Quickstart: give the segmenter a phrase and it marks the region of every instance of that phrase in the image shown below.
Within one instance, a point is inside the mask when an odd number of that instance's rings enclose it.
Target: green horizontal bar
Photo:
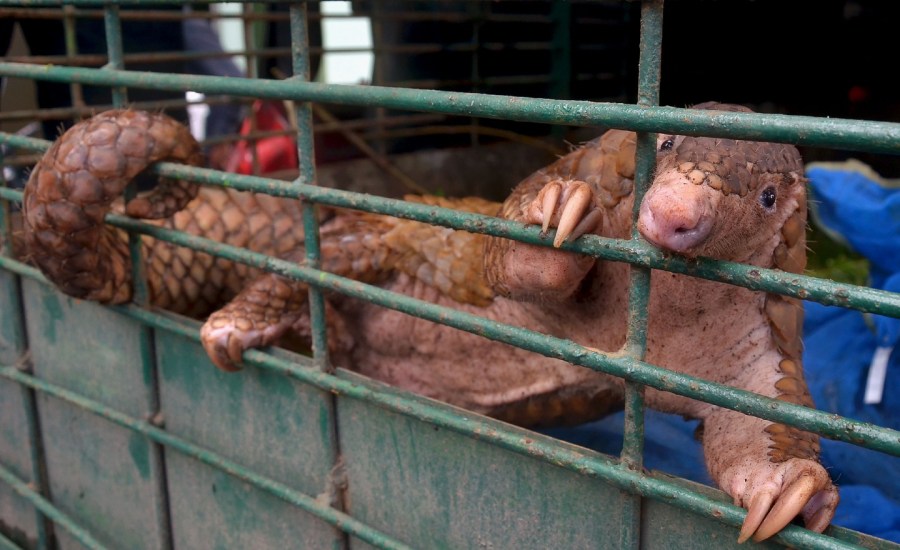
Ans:
[[[896,293],[732,262],[702,258],[692,260],[662,252],[648,243],[606,238],[588,234],[574,243],[564,243],[562,249],[586,254],[605,259],[630,263],[743,286],[755,290],[780,293],[802,299],[900,318],[900,293]],[[243,176],[172,164],[160,165],[158,172],[162,175],[220,185],[240,190],[258,192],[405,218],[477,233],[488,234],[530,243],[548,245],[552,242],[553,233],[542,237],[540,227],[489,216],[341,190],[308,185],[298,185],[292,189],[275,180],[251,176]]]
[[[0,465],[0,480],[8,485],[20,496],[26,500],[57,525],[63,528],[75,539],[84,546],[90,549],[105,549],[108,548],[98,541],[84,529],[76,524],[72,519],[57,508],[50,502],[20,479],[8,469]],[[0,373],[4,374],[8,372],[25,376],[14,367],[1,367]]]
[[[336,85],[292,80],[251,79],[53,66],[0,62],[0,75],[43,80],[110,86],[122,86],[245,96],[257,98],[290,99],[364,106],[373,106],[458,115],[544,123],[610,127],[647,132],[661,132],[783,142],[805,145],[883,153],[900,154],[900,124],[896,123],[786,115],[714,112],[668,107],[648,107],[626,104],[528,98],[513,96],[369,86]]]
[[[283,484],[255,473],[238,464],[154,426],[146,421],[133,418],[98,402],[83,397],[78,394],[23,373],[12,367],[0,367],[0,376],[61,399],[113,422],[123,427],[140,433],[154,441],[223,471],[235,477],[267,492],[314,515],[320,519],[377,547],[389,549],[407,549],[407,546],[394,540],[373,528],[340,511],[319,502],[314,498],[297,491]],[[0,467],[0,479],[6,481],[3,469]]]
[[[7,145],[13,148],[20,148],[39,152],[43,152],[49,149],[52,143],[52,142],[41,139],[0,132],[0,143]]]
[[[629,263],[737,285],[756,290],[776,293],[829,305],[900,318],[900,293],[896,293],[808,276],[706,258],[689,259],[666,253],[644,242],[606,238],[587,234],[573,243],[564,243],[561,249],[582,253],[609,260]],[[549,245],[554,235],[542,236],[539,227],[488,216],[340,190],[251,176],[233,174],[169,163],[159,163],[153,170],[160,175],[203,182],[245,191],[259,192],[282,197],[297,198],[330,205],[401,217],[476,233],[488,234],[534,244]],[[21,202],[21,192],[0,188],[0,198]],[[0,133],[0,144],[9,135]]]
[[[554,337],[430,303],[345,278],[211,240],[152,225],[123,216],[108,214],[106,220],[116,226],[302,281],[317,287],[327,289],[535,352],[652,387],[772,421],[780,422],[818,433],[826,437],[855,444],[900,457],[900,431],[861,422],[770,398],[666,369],[631,358],[593,352],[572,341]],[[0,266],[24,274],[34,271],[13,260],[0,257]]]
[[[379,388],[342,379],[310,367],[302,367],[257,350],[250,350],[243,355],[248,364],[280,373],[338,395],[370,402],[386,409],[436,425],[517,453],[585,475],[598,478],[622,490],[642,495],[736,528],[742,524],[747,511],[728,503],[715,500],[671,482],[619,467],[617,462],[600,456],[590,456],[532,433],[425,399],[413,397],[389,388]],[[248,475],[247,481],[256,485],[256,479],[267,481],[267,485],[261,487],[295,504],[288,496],[309,498],[246,470],[149,424],[123,415],[103,405],[8,367],[0,367],[0,377],[4,377],[65,400],[151,438],[235,475]],[[790,525],[773,537],[778,541],[796,548],[827,549],[861,548],[853,544]],[[159,329],[170,330],[199,342],[199,330],[169,317],[133,306],[122,306],[114,308],[153,325]],[[844,536],[854,536],[849,531],[833,528]],[[344,515],[328,507],[334,514]]]
[[[25,550],[20,546],[14,542],[0,533],[0,550]]]
[[[160,227],[154,226],[125,217],[110,214],[106,219],[114,225],[253,266],[364,299],[491,338],[660,389],[719,405],[773,421],[790,423],[803,422],[799,427],[819,433],[827,437],[862,445],[900,456],[900,432],[844,418],[836,426],[832,415],[760,396],[623,357],[615,358],[592,353],[575,343],[512,326],[493,322],[477,316],[438,306],[354,281],[199,237]],[[20,192],[0,189],[0,198],[15,198]],[[0,259],[0,265],[14,263],[10,260]],[[423,206],[395,201],[405,206]],[[429,211],[438,209],[431,207],[424,207]],[[897,299],[897,294],[886,293]],[[451,214],[461,214],[454,211],[446,211]],[[772,272],[784,276],[782,272]]]

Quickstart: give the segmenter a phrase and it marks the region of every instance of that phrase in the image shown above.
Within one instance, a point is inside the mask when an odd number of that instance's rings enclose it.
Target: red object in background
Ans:
[[[848,94],[848,98],[851,103],[859,103],[868,100],[869,96],[869,91],[865,88],[858,85],[854,85],[849,89]]]
[[[298,168],[298,155],[296,142],[291,135],[282,135],[261,138],[255,141],[243,140],[237,143],[228,162],[227,171],[242,174],[253,174],[253,160],[251,143],[255,144],[260,175],[285,170],[294,170]],[[252,118],[256,123],[255,132],[280,131],[292,130],[280,102],[257,100],[252,105],[251,113],[243,122],[240,129],[240,135],[246,136],[252,132]]]

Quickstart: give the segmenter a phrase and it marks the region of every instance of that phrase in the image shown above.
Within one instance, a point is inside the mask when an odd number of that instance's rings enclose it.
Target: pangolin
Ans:
[[[199,165],[202,155],[184,127],[163,115],[126,110],[105,112],[73,127],[54,144],[33,170],[23,197],[28,255],[61,290],[76,297],[118,303],[132,299],[125,234],[102,223],[110,207],[139,217],[167,218],[157,223],[284,258],[303,261],[300,215],[296,202],[224,189],[197,189],[191,184],[170,181],[124,205],[121,196],[125,184],[149,164],[163,159]],[[594,349],[615,352],[625,343],[628,266],[564,251],[368,213],[339,209],[321,225],[322,269],[412,296],[571,340]],[[621,408],[624,393],[622,380],[394,311],[336,295],[328,297],[329,346],[333,362],[394,385],[524,426],[582,422]],[[710,257],[800,273],[805,267],[806,196],[802,162],[794,146],[717,138],[659,135],[656,174],[639,210],[638,231],[652,244],[677,255]],[[812,406],[801,368],[801,308],[798,300],[662,271],[652,271],[646,361],[781,400]],[[702,420],[705,458],[714,481],[748,512],[738,539],[767,539],[801,513],[808,528],[821,532],[829,525],[840,497],[819,460],[818,436],[801,430],[649,388],[645,399],[650,407]],[[145,237],[150,299],[154,305],[200,316],[228,302],[209,316],[202,329],[203,345],[218,368],[237,370],[244,349],[275,343],[287,333],[309,334],[306,285]],[[520,182],[503,204],[472,198],[407,197],[418,202],[493,215],[556,229],[555,246],[589,232],[611,238],[629,238],[632,220],[635,134],[612,129]],[[695,108],[748,112],[734,105],[706,103]]]

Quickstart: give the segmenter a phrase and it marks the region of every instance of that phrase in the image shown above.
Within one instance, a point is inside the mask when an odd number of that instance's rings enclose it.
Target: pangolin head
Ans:
[[[801,210],[805,219],[805,183],[802,160],[795,146],[785,144],[705,137],[659,135],[657,145],[658,154],[655,177],[641,205],[638,227],[644,238],[661,248],[688,256],[703,256],[736,261],[749,261],[765,267],[771,266],[771,257],[781,238],[781,228]],[[698,105],[693,108],[741,112],[753,112],[745,107],[711,102]]]

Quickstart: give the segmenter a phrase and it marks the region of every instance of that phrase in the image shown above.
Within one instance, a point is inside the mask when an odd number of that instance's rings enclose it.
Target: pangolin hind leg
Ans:
[[[305,335],[309,333],[308,296],[309,287],[306,283],[267,272],[255,279],[224,307],[210,315],[201,330],[201,341],[210,358],[217,367],[227,371],[239,370],[244,350],[275,344],[290,332]],[[382,280],[390,271],[395,261],[392,251],[382,240],[392,225],[392,218],[350,211],[340,211],[321,227],[321,269],[334,274],[372,283]],[[326,304],[327,321],[335,330],[330,330],[329,334],[345,334],[335,324],[341,324],[341,318]],[[305,262],[304,251],[301,247],[284,256],[287,261]],[[346,339],[331,337],[328,346],[349,345]]]
[[[204,324],[201,331],[201,341],[211,360],[218,367],[227,371],[239,370],[244,350],[276,343],[304,314],[308,286],[302,283],[273,274],[264,274],[252,282],[223,308],[213,313]]]

